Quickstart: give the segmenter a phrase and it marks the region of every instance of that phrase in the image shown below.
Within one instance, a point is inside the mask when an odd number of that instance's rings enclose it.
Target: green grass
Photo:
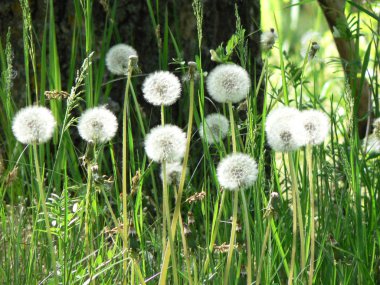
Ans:
[[[263,25],[265,29],[278,26],[279,40],[273,50],[263,55],[264,72],[259,82],[251,82],[254,87],[265,83],[263,113],[258,109],[258,89],[251,90],[243,117],[239,108],[210,102],[205,86],[204,59],[199,52],[207,35],[202,33],[202,1],[194,1],[198,41],[197,51],[193,58],[182,59],[177,23],[170,23],[170,8],[160,6],[160,1],[145,1],[153,33],[160,27],[161,33],[152,52],[158,53],[157,70],[173,69],[171,59],[195,61],[199,77],[194,88],[194,117],[190,139],[188,167],[190,174],[179,189],[168,188],[170,218],[162,212],[163,195],[159,164],[149,162],[144,151],[143,142],[145,136],[154,125],[150,122],[160,117],[160,108],[141,110],[142,93],[139,87],[150,70],[132,75],[129,96],[128,126],[125,140],[122,135],[123,111],[117,113],[120,129],[114,140],[91,151],[77,137],[76,120],[81,111],[108,101],[115,77],[107,73],[104,60],[107,49],[121,38],[115,20],[117,1],[112,3],[105,21],[103,34],[94,35],[91,0],[73,0],[75,12],[68,73],[63,76],[59,60],[53,2],[48,0],[43,35],[36,40],[27,1],[22,0],[24,55],[26,94],[24,101],[17,100],[11,95],[19,86],[12,86],[13,67],[12,62],[11,27],[5,41],[0,41],[0,126],[0,284],[90,284],[112,284],[158,284],[165,253],[162,236],[164,216],[170,223],[176,210],[176,194],[182,195],[178,220],[188,224],[189,211],[194,215],[195,223],[187,225],[192,232],[185,235],[183,226],[167,225],[166,236],[174,230],[172,258],[168,258],[166,285],[174,283],[173,268],[177,268],[178,284],[224,284],[247,284],[246,232],[249,231],[252,266],[252,283],[256,280],[259,263],[261,268],[261,284],[287,284],[291,268],[292,232],[292,186],[298,185],[301,215],[303,222],[305,268],[301,268],[300,231],[298,227],[294,271],[294,284],[307,284],[310,256],[310,187],[315,192],[315,284],[376,284],[380,278],[380,238],[379,223],[380,159],[378,154],[366,153],[357,129],[359,100],[352,97],[356,90],[362,90],[365,77],[372,87],[372,116],[379,117],[379,74],[380,70],[379,17],[370,5],[347,4],[347,10],[356,20],[352,30],[356,53],[361,63],[355,66],[358,80],[352,91],[348,89],[331,36],[317,3],[308,3],[298,6],[281,6],[279,1],[262,1]],[[330,117],[330,134],[324,145],[314,147],[310,157],[303,148],[289,156],[276,153],[267,148],[264,127],[267,113],[279,105],[288,105],[302,109],[317,108]],[[12,133],[12,119],[18,109],[36,102],[51,109],[59,125],[51,141],[35,148],[18,143]],[[255,186],[244,191],[244,196],[221,190],[216,175],[216,166],[220,160],[235,149],[235,142],[237,150],[252,155],[259,164],[259,175]],[[197,132],[205,116],[213,111],[235,118],[236,142],[230,136],[220,144],[210,147],[200,139]],[[170,107],[164,109],[165,123],[174,123],[186,131],[192,86],[188,81],[183,87],[178,116],[174,116]],[[300,56],[301,38],[308,28],[320,32],[321,50],[317,55],[325,61],[307,61]],[[249,70],[252,78],[256,78],[245,45],[245,38],[251,31],[243,31],[237,21],[237,30],[231,43],[235,61]],[[122,152],[123,146],[128,150],[127,193],[128,239],[128,248],[123,252],[123,230],[119,228],[123,220],[123,159]],[[236,232],[237,249],[231,250],[231,268],[226,275],[227,252],[217,252],[221,245],[230,243],[234,200],[239,197],[236,223],[243,229]],[[65,90],[72,94],[71,100],[47,100],[43,93],[48,90]],[[278,192],[280,197],[273,210],[273,218],[264,216],[271,192]],[[288,31],[291,13],[299,13],[298,30]],[[98,173],[93,174],[81,160],[84,155],[98,166]],[[206,194],[203,199],[190,203],[186,199],[202,191]],[[52,237],[52,249],[44,217],[45,203]],[[185,62],[175,72],[180,77],[189,71]],[[102,48],[95,49],[94,37],[102,39]],[[47,199],[41,203],[44,193]],[[245,216],[245,205],[249,214]]]

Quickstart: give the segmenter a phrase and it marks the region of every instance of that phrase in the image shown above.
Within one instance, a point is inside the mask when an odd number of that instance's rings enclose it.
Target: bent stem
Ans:
[[[308,285],[312,285],[313,281],[314,269],[315,247],[315,223],[314,219],[315,215],[314,194],[313,173],[312,148],[312,145],[308,144],[306,148],[306,155],[308,167],[309,182],[310,208],[310,265],[309,274]]]
[[[48,243],[49,248],[52,262],[52,266],[54,279],[54,284],[58,284],[57,274],[56,265],[57,267],[56,259],[53,246],[51,230],[49,222],[48,211],[46,205],[46,198],[44,190],[43,182],[40,170],[38,155],[37,149],[37,145],[35,142],[33,145],[34,162],[35,162],[36,173],[39,189],[40,202],[42,206],[43,210],[46,229],[47,233]]]
[[[179,219],[181,203],[184,187],[186,175],[186,171],[188,162],[190,148],[190,144],[192,132],[193,119],[194,105],[194,75],[196,67],[196,64],[191,62],[189,65],[190,80],[189,101],[189,113],[187,133],[187,140],[185,153],[183,161],[181,176],[179,185],[178,190],[178,195],[171,225],[171,230],[170,235],[174,237],[177,225]],[[168,267],[170,254],[171,254],[170,250],[170,246],[166,243],[162,270],[166,271]],[[160,284],[165,284],[165,280],[160,280]]]
[[[129,95],[129,91],[131,83],[131,78],[133,70],[133,64],[131,59],[129,59],[128,68],[127,81],[126,85],[124,101],[123,110],[123,133],[122,156],[122,185],[123,219],[123,273],[124,277],[123,280],[123,284],[127,285],[127,280],[126,276],[128,265],[127,259],[128,239],[128,228],[127,203],[127,196],[128,178],[129,174],[127,170],[128,164],[129,155],[128,150],[127,117],[130,118]]]
[[[260,256],[258,270],[257,269],[256,285],[259,285],[261,281],[261,274],[262,268],[264,261],[264,257],[267,243],[269,239],[270,233],[270,225],[272,220],[272,216],[270,216],[268,220],[268,224],[267,225],[263,243]]]
[[[292,248],[291,257],[291,261],[289,273],[288,285],[294,284],[293,283],[295,260],[296,251],[297,231],[297,203],[296,203],[297,182],[296,174],[294,168],[294,164],[290,153],[288,153],[288,158],[290,171],[291,175],[292,195],[293,218],[292,235],[293,233]]]
[[[227,263],[225,269],[224,279],[224,283],[222,284],[226,285],[230,284],[229,281],[229,272],[231,265],[233,252],[235,245],[236,226],[237,222],[238,199],[238,197],[239,192],[234,190],[233,204],[233,213],[232,226],[230,240],[229,245],[229,249],[227,259]]]

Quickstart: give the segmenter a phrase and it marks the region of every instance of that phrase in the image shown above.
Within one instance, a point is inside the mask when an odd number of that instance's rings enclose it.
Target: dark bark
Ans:
[[[357,114],[359,118],[358,123],[358,130],[360,138],[362,138],[366,135],[367,125],[367,116],[370,111],[369,108],[369,104],[371,93],[370,86],[365,78],[361,90],[359,87],[361,79],[357,77],[357,72],[358,70],[357,63],[360,62],[360,58],[356,58],[354,41],[351,39],[333,37],[342,62],[345,73],[350,85],[354,98],[358,100],[358,112]],[[344,0],[318,0],[330,28],[331,32],[333,32],[333,27],[337,27],[339,21],[346,21],[346,17],[344,12],[345,2]]]

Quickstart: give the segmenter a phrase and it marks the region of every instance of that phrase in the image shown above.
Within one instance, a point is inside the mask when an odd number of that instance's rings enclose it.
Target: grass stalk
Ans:
[[[315,248],[315,219],[314,221],[315,215],[314,195],[313,172],[312,149],[312,145],[308,144],[306,148],[306,155],[308,168],[309,182],[310,207],[310,263],[308,283],[310,285],[314,284],[313,283],[314,270]]]
[[[42,205],[45,223],[47,234],[48,244],[50,252],[51,260],[51,264],[52,262],[51,268],[53,271],[54,280],[54,284],[59,284],[57,276],[57,272],[56,267],[57,266],[55,254],[53,244],[51,230],[49,220],[48,211],[46,205],[46,198],[43,183],[43,179],[41,175],[38,156],[37,145],[35,142],[33,145],[34,162],[35,164],[36,173],[38,184],[40,200],[41,205]]]
[[[128,67],[127,82],[126,84],[124,101],[123,108],[123,120],[122,124],[123,130],[122,158],[122,192],[123,214],[123,270],[124,273],[123,284],[127,285],[127,280],[126,280],[128,264],[127,260],[128,248],[128,226],[129,226],[127,210],[127,195],[128,179],[129,175],[128,166],[129,155],[128,148],[128,134],[127,129],[128,125],[127,118],[130,118],[129,93],[131,82],[133,67],[137,60],[137,58],[132,60],[130,57]]]
[[[258,268],[257,271],[256,281],[256,285],[260,285],[261,279],[261,273],[264,262],[264,257],[266,249],[266,246],[268,242],[270,234],[270,226],[272,218],[271,215],[268,220],[268,221],[264,237],[264,239],[260,255]]]
[[[292,242],[291,261],[289,273],[288,285],[289,285],[293,284],[293,280],[295,272],[295,258],[296,254],[297,238],[297,204],[296,200],[297,200],[296,196],[297,196],[296,192],[298,191],[296,173],[294,167],[294,163],[290,153],[287,154],[288,158],[291,177],[292,193],[293,220],[292,231]]]

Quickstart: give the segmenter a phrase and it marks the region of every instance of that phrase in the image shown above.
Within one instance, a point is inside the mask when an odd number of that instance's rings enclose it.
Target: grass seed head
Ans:
[[[51,139],[53,135],[54,129],[56,125],[56,121],[51,111],[44,107],[34,106],[30,106],[22,109],[16,114],[14,118],[12,127],[13,133],[18,141],[24,144],[39,143],[44,143]]]
[[[97,107],[86,110],[79,119],[78,124],[78,130],[81,137],[86,141],[90,143],[104,143],[109,141],[115,136],[118,126],[117,119],[115,115],[110,111],[104,107]]]
[[[246,154],[240,153],[235,153],[229,155],[222,159],[217,168],[217,174],[218,180],[221,186],[225,189],[229,190],[234,191],[251,187],[253,185],[257,178],[258,173],[257,164],[253,158]]]
[[[207,142],[210,144],[214,144],[219,142],[224,139],[227,135],[229,130],[229,123],[228,119],[224,116],[220,114],[216,113],[206,116],[204,124],[202,123],[200,126],[199,130],[199,134],[202,139],[206,139],[207,136]]]
[[[169,106],[175,103],[179,98],[181,94],[181,84],[179,79],[173,73],[166,71],[158,71],[149,75],[145,80],[142,87],[143,95],[146,101],[155,106],[159,106],[163,105],[165,106]]]
[[[110,72],[116,75],[126,75],[128,72],[129,61],[130,56],[137,56],[137,54],[136,50],[132,47],[126,44],[117,44],[112,47],[111,47],[107,53],[105,58],[107,67]]]
[[[246,98],[249,92],[251,85],[251,81],[248,73],[245,69],[238,65],[234,64],[220,64],[211,71],[207,77],[206,85],[208,92],[212,98],[216,101],[220,103],[230,102],[237,103],[241,101]]]
[[[186,134],[178,127],[174,125],[168,124],[164,126],[158,126],[152,129],[145,139],[145,150],[148,157],[153,161],[161,163],[165,161],[168,162],[173,162],[178,161],[182,159],[184,155],[186,146]]]

